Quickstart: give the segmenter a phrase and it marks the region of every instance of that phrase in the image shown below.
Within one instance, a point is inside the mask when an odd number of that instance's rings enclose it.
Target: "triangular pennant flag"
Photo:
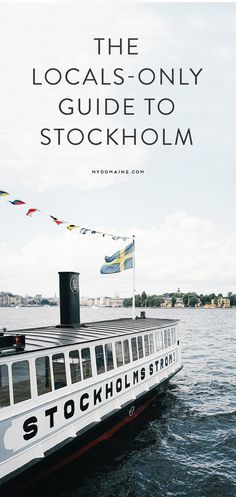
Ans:
[[[49,216],[53,219],[53,223],[54,221],[57,225],[64,224],[64,221],[61,221],[55,217],[51,215]]]
[[[129,237],[127,237],[117,236],[110,233],[106,233],[99,231],[96,230],[92,228],[86,228],[82,227],[82,228],[78,225],[70,224],[66,221],[61,220],[54,216],[44,212],[44,215],[45,214],[51,218],[55,224],[59,225],[64,224],[65,224],[67,229],[70,231],[77,229],[80,229],[79,233],[84,235],[90,232],[93,235],[97,234],[102,236],[103,237],[109,236],[110,237],[115,241],[121,239],[125,241],[129,239]],[[27,203],[23,201],[18,199],[13,199],[15,200],[9,200],[6,202],[10,203],[15,206],[25,205]],[[33,214],[37,212],[43,212],[43,211],[40,210],[36,208],[29,208],[25,214],[28,217],[32,217]],[[0,197],[3,197],[11,195],[12,196],[13,195],[3,190],[0,190]]]
[[[72,225],[68,225],[67,228],[68,230],[72,231],[72,230],[80,228],[80,226],[71,224]]]
[[[15,200],[13,201],[9,201],[9,203],[11,203],[13,205],[21,205],[25,204],[25,202],[20,200]]]
[[[31,208],[27,211],[26,216],[32,217],[32,214],[36,212],[39,212],[39,210],[35,208]]]

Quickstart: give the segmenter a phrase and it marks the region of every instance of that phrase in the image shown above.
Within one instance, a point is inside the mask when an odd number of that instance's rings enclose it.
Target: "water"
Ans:
[[[236,431],[235,427],[236,411],[235,393],[236,389],[235,370],[236,335],[235,331],[236,310],[206,309],[151,309],[146,311],[148,316],[156,317],[181,318],[181,327],[184,368],[173,380],[167,392],[162,398],[155,401],[137,420],[93,452],[93,459],[89,453],[84,460],[75,462],[47,480],[30,489],[29,495],[52,497],[236,497]],[[58,322],[58,308],[13,309],[0,308],[0,325],[8,328],[54,324]],[[89,321],[122,317],[130,315],[130,309],[91,309],[81,308],[82,321]]]

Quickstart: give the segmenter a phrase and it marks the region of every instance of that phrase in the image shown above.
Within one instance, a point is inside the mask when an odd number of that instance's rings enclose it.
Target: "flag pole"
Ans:
[[[132,305],[132,318],[134,321],[135,317],[135,235],[132,236],[133,240],[133,288]]]

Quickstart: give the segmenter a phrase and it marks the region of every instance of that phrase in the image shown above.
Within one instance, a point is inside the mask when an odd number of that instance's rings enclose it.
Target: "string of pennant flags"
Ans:
[[[37,208],[30,207],[28,208],[26,202],[18,199],[15,199],[6,201],[13,206],[21,206],[25,205],[27,207],[27,211],[24,213],[28,217],[33,217],[37,213],[42,213],[49,217],[56,225],[65,225],[66,229],[70,231],[77,230],[79,234],[85,235],[89,233],[93,235],[100,235],[103,237],[111,237],[114,241],[121,240],[125,241],[131,238],[130,237],[117,235],[96,230],[92,228],[84,227],[80,225],[71,224],[66,221],[49,214],[48,214]],[[6,198],[12,195],[6,191],[0,190],[0,198],[2,197]]]

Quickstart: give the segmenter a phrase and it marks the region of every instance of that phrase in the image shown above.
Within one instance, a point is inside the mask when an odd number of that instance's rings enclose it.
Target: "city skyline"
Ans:
[[[232,295],[236,295],[233,291],[221,292],[213,292],[209,293],[201,292],[198,293],[190,290],[183,292],[178,288],[175,292],[169,291],[165,291],[161,293],[154,293],[149,295],[154,295],[159,297],[168,298],[174,295],[178,297],[179,296],[183,296],[189,294],[206,295],[210,295],[214,294],[217,298],[222,296],[227,297],[231,294]],[[58,301],[60,297],[55,293],[53,296],[40,294],[39,293],[33,294],[26,293],[25,295],[18,294],[11,291],[0,289],[0,295],[8,295],[14,297],[19,297],[25,299],[48,299]],[[120,295],[120,292],[116,291],[111,295],[96,295],[92,294],[88,295],[80,295],[80,301],[84,300],[88,300],[111,299],[116,300],[122,299],[131,298],[131,293],[129,297]],[[143,289],[140,293],[135,292],[136,297],[137,296],[147,292]]]

